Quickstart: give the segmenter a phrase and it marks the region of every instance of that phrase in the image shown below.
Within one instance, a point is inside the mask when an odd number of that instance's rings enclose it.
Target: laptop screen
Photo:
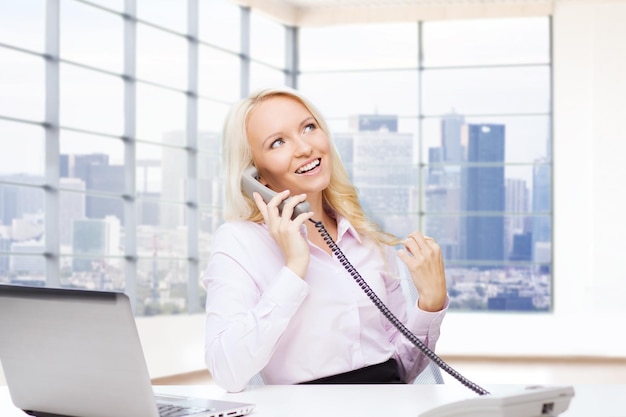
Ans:
[[[51,414],[100,416],[125,415],[153,417],[158,416],[151,384],[129,299],[122,293],[0,285],[0,359],[14,405],[24,410],[44,411]]]

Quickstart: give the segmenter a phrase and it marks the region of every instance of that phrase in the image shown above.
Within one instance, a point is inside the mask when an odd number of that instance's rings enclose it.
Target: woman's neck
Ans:
[[[325,230],[334,241],[336,241],[338,237],[337,226],[337,220],[329,213],[323,209],[321,211],[321,216],[317,214],[319,211],[312,210],[316,213],[312,220],[316,222],[321,222]],[[330,256],[332,256],[332,251],[318,229],[317,225],[309,221],[307,221],[305,225],[307,229],[308,239],[314,244],[324,251]]]
[[[307,195],[307,200],[311,206],[311,210],[314,214],[313,218],[312,220],[316,221],[320,221],[324,223],[328,221],[330,217],[326,211],[324,207],[322,194],[321,192],[316,195],[311,196]]]

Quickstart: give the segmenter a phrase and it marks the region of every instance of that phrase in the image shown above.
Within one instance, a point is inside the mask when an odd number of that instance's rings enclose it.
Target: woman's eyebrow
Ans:
[[[278,131],[269,135],[264,139],[262,140],[261,145],[262,147],[265,146],[266,142],[279,138],[282,136],[282,131]]]
[[[309,116],[305,118],[301,124],[303,124],[303,125],[309,122],[310,121],[315,121],[316,123],[316,119],[312,116]]]

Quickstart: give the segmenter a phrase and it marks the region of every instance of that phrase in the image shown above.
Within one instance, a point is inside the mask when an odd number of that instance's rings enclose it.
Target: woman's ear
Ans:
[[[267,181],[265,181],[263,177],[259,176],[258,179],[259,182],[267,187],[269,186]]]
[[[261,171],[257,168],[257,180],[262,184],[266,186],[268,186],[268,182],[263,178]]]

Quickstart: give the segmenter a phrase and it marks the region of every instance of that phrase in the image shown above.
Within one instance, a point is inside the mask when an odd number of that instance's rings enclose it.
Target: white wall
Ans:
[[[177,316],[142,317],[137,318],[138,329],[151,378],[173,375],[205,369],[204,359],[204,315],[182,315]]]
[[[625,325],[626,311],[626,204],[624,200],[626,187],[626,27],[626,2],[557,2],[554,14],[554,288],[554,314],[532,316],[517,314],[450,314],[445,321],[439,351],[443,354],[595,356],[626,357]]]

